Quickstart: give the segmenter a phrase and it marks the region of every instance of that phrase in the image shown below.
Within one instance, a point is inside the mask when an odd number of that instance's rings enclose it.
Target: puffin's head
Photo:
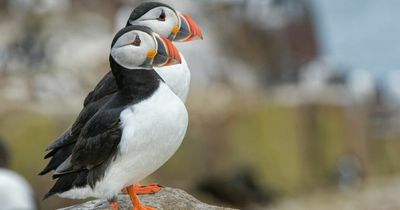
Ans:
[[[158,35],[149,28],[144,26],[139,26],[129,26],[119,31],[115,36],[112,42],[110,56],[117,64],[127,69],[152,69],[152,67],[158,67],[171,65],[181,63],[181,58],[177,49],[169,40]]]
[[[141,25],[146,26],[150,28],[155,32],[162,36],[167,37],[171,41],[189,41],[203,38],[202,33],[198,25],[188,16],[176,11],[176,10],[169,6],[165,4],[157,2],[145,2],[136,7],[131,14],[127,23],[127,26],[134,25]]]

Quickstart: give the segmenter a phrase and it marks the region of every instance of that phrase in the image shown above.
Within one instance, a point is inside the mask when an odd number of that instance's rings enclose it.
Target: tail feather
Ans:
[[[75,187],[83,187],[87,185],[87,178],[88,172],[89,171],[86,170],[82,171],[72,173],[66,174],[65,174],[59,177],[56,182],[50,190],[44,195],[43,200],[48,198],[56,194],[65,192]]]
[[[55,151],[52,158],[47,165],[39,174],[39,175],[43,175],[46,174],[51,171],[54,170],[66,160],[71,154],[75,144],[71,144],[69,145],[52,151]]]
[[[59,149],[56,149],[52,150],[45,155],[44,159],[47,159],[55,155],[58,150]]]
[[[67,191],[73,187],[73,183],[76,178],[78,174],[76,173],[70,173],[72,174],[67,174],[59,178],[50,190],[45,194],[43,199],[47,199],[48,198],[55,194],[60,193]]]

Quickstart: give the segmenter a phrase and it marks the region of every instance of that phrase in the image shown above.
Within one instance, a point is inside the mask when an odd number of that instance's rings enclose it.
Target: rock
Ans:
[[[143,195],[139,196],[143,204],[153,207],[157,208],[159,210],[235,210],[229,208],[219,207],[206,204],[198,200],[184,191],[179,189],[169,188],[164,188],[159,192],[155,194],[147,195]],[[104,199],[97,199],[99,200],[94,200],[81,204],[65,208],[58,210],[90,210],[94,209],[99,210],[108,210],[109,208],[108,202]],[[119,208],[121,210],[131,210],[131,202],[128,195],[122,195],[122,194],[118,196]]]

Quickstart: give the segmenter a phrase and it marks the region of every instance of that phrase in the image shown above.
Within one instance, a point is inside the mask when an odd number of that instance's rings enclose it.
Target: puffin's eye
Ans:
[[[137,34],[134,40],[131,44],[136,46],[140,46],[141,42],[141,40]]]
[[[166,15],[163,9],[161,12],[161,13],[157,19],[157,20],[161,21],[165,21]]]

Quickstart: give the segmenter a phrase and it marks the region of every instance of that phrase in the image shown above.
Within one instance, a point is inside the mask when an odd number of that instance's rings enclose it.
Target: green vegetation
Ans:
[[[47,162],[43,158],[45,149],[51,141],[61,133],[66,126],[65,122],[52,117],[37,113],[33,113],[28,111],[19,111],[19,110],[0,115],[0,135],[7,139],[10,145],[12,152],[12,160],[11,167],[26,178],[31,184],[35,191],[37,199],[41,200],[43,195],[50,189],[52,183],[50,176],[40,177],[37,175]],[[55,208],[71,204],[76,202],[66,201],[54,198],[46,202],[46,206],[42,206],[43,209],[55,209]]]

